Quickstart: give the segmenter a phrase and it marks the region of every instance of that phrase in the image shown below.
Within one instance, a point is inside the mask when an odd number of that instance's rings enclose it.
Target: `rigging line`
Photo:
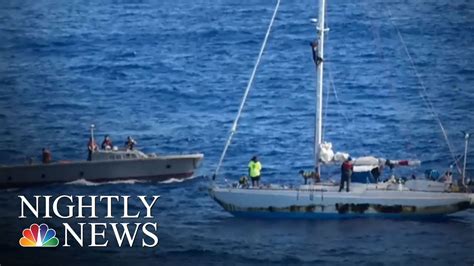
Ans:
[[[330,83],[334,93],[334,97],[336,100],[336,102],[339,107],[339,111],[342,116],[343,116],[347,123],[348,124],[352,124],[352,120],[351,120],[348,118],[343,110],[343,107],[339,99],[338,95],[333,78],[331,69],[330,64],[326,64],[328,72]]]
[[[374,39],[374,43],[376,48],[376,52],[381,58],[380,62],[382,63],[383,68],[385,71],[389,71],[389,69],[387,65],[387,59],[384,53],[384,49],[382,48],[381,41],[380,28],[381,26],[375,24],[373,19],[369,19],[370,23],[370,28],[372,32]],[[389,90],[394,91],[396,94],[397,90],[397,89],[394,85],[394,81],[388,83],[384,83],[388,85]],[[370,17],[370,11],[367,7],[366,5],[362,5],[366,14]],[[417,155],[412,149],[412,151],[408,153],[413,157],[417,157]],[[375,11],[378,13],[377,9]],[[408,147],[408,145],[405,146]]]
[[[273,14],[264,39],[259,53],[251,75],[249,80],[243,97],[237,114],[232,126],[231,131],[220,158],[212,179],[214,180],[217,176],[221,167],[227,151],[231,143],[233,136],[236,132],[238,123],[244,106],[251,88],[259,65],[264,51],[275,19],[280,5],[280,0],[277,0]]]
[[[330,61],[325,61],[329,77],[329,81],[334,94],[335,99],[337,104],[339,107],[339,113],[343,116],[345,120],[348,125],[353,123],[353,121],[347,117],[346,113],[345,113],[342,105],[339,99],[338,95],[334,81],[332,73],[332,64],[330,64]],[[329,37],[330,39],[331,34],[328,32],[326,36],[327,42],[329,42]],[[326,17],[325,23],[327,24],[328,19]],[[344,133],[346,132],[344,131],[343,131]]]
[[[455,155],[451,144],[448,137],[447,132],[443,125],[441,120],[438,115],[435,111],[432,103],[428,96],[426,88],[416,67],[413,59],[410,54],[406,44],[397,25],[393,21],[392,14],[390,8],[386,7],[389,14],[391,24],[393,25],[397,32],[398,37],[403,45],[405,53],[408,57],[414,72],[422,89],[419,93],[421,97],[424,101],[433,116],[437,121],[440,127],[448,147],[450,153],[453,160],[457,157]],[[461,169],[458,163],[455,164],[459,172],[461,172]]]
[[[340,113],[344,118],[346,120],[347,124],[352,124],[352,121],[348,119],[344,112],[341,104],[339,100],[331,70],[331,63],[330,65],[328,60],[325,61],[329,77],[330,84],[332,89],[333,89],[334,95],[336,102],[339,107],[339,109],[338,109]],[[329,100],[330,90],[327,90],[326,97],[326,103],[324,113],[324,120],[326,120],[327,115],[327,111],[329,103]],[[326,126],[324,126],[328,123],[323,123],[323,130],[322,128],[323,134],[324,134]],[[330,33],[329,35],[329,32],[326,36],[326,41],[329,42]],[[327,24],[327,19],[325,20],[326,24]]]

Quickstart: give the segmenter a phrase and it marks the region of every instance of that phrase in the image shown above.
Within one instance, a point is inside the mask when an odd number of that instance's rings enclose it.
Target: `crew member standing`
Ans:
[[[91,161],[92,157],[92,153],[98,149],[97,146],[97,145],[94,140],[93,140],[91,136],[89,139],[88,146],[88,156],[87,160],[90,161]]]
[[[452,186],[452,181],[453,177],[452,176],[452,172],[450,171],[446,171],[443,177],[442,177],[438,180],[441,181],[445,183],[447,187],[447,188],[451,188]]]
[[[46,164],[50,163],[52,159],[51,153],[48,148],[43,148],[42,151],[42,161],[45,165]]]
[[[252,181],[252,186],[255,187],[255,183],[258,188],[259,184],[259,180],[260,181],[262,165],[261,164],[256,156],[253,156],[248,165],[249,173],[249,175]]]
[[[350,157],[342,163],[341,168],[341,178],[339,192],[341,192],[344,188],[344,183],[347,183],[346,191],[349,192],[349,187],[353,170],[352,158]]]
[[[126,148],[129,150],[133,150],[135,145],[138,143],[130,136],[129,137],[128,135],[127,140],[125,143]]]

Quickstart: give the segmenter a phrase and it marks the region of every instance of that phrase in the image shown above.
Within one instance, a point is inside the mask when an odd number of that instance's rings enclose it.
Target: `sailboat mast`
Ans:
[[[323,100],[323,67],[324,63],[323,60],[320,60],[316,67],[317,73],[316,100],[316,118],[314,148],[315,164],[318,174],[320,174],[320,145],[322,142],[322,118],[323,106],[322,108]],[[324,59],[324,42],[325,26],[325,22],[326,0],[319,0],[319,12],[317,29],[318,39],[318,49],[317,54],[320,59]]]

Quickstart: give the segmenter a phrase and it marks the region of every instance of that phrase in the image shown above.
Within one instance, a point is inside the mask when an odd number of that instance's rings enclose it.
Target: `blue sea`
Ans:
[[[42,147],[49,147],[55,160],[85,160],[90,123],[95,124],[98,137],[109,134],[115,143],[122,143],[129,134],[136,139],[141,150],[163,154],[202,152],[206,157],[195,178],[183,182],[149,183],[126,182],[97,185],[85,182],[0,191],[0,265],[269,265],[474,265],[474,213],[472,209],[439,221],[372,219],[327,220],[322,221],[241,219],[232,217],[207,195],[208,177],[216,167],[256,59],[276,2],[268,0],[236,1],[142,0],[68,1],[42,0],[0,1],[0,164],[24,163],[29,156],[38,160]],[[464,139],[461,131],[474,131],[474,2],[467,0],[406,1],[388,0],[328,0],[325,73],[324,139],[332,142],[334,150],[350,152],[353,157],[371,155],[392,159],[417,159],[423,162],[421,168],[404,170],[403,174],[421,174],[430,167],[444,172],[452,162],[452,157],[464,153]],[[298,170],[312,168],[316,78],[309,42],[315,39],[315,30],[309,19],[317,16],[317,1],[289,1],[283,0],[237,132],[225,159],[218,182],[222,184],[224,176],[233,182],[246,172],[247,160],[257,154],[263,165],[263,183],[299,184]],[[89,248],[23,249],[18,246],[21,230],[33,222],[44,222],[57,225],[64,221],[19,219],[19,195],[161,195],[156,208],[160,245],[154,248]],[[436,114],[445,128],[452,147],[450,151],[436,119],[421,96],[428,97]],[[338,179],[337,171],[323,170],[325,179]],[[473,152],[467,163],[473,165]],[[131,205],[131,210],[137,210],[139,205]]]

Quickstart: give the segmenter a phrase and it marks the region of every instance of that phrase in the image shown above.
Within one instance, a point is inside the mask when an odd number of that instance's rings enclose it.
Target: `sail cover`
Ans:
[[[323,142],[325,143],[320,144],[320,161],[324,163],[325,164],[329,164],[338,162],[342,162],[346,160],[350,157],[348,153],[340,152],[336,152],[335,154],[332,148],[332,143],[328,142]]]
[[[418,166],[422,163],[418,160],[390,160],[383,158],[379,158],[372,156],[364,156],[353,159],[354,172],[367,172],[373,170],[374,168],[386,166],[387,167],[392,168],[396,166]],[[325,164],[333,164],[342,162],[348,159],[351,156],[347,153],[341,152],[334,152],[332,148],[332,143],[328,142],[323,142],[325,143],[320,144],[320,161]]]
[[[320,159],[323,163],[327,164],[332,162],[334,158],[334,153],[332,149],[332,143],[326,142],[320,144],[320,148],[319,155]]]
[[[384,163],[379,159],[378,158],[371,156],[364,156],[366,157],[361,157],[354,159],[353,166],[354,164],[354,172],[366,172],[370,171],[375,168],[378,167]]]

